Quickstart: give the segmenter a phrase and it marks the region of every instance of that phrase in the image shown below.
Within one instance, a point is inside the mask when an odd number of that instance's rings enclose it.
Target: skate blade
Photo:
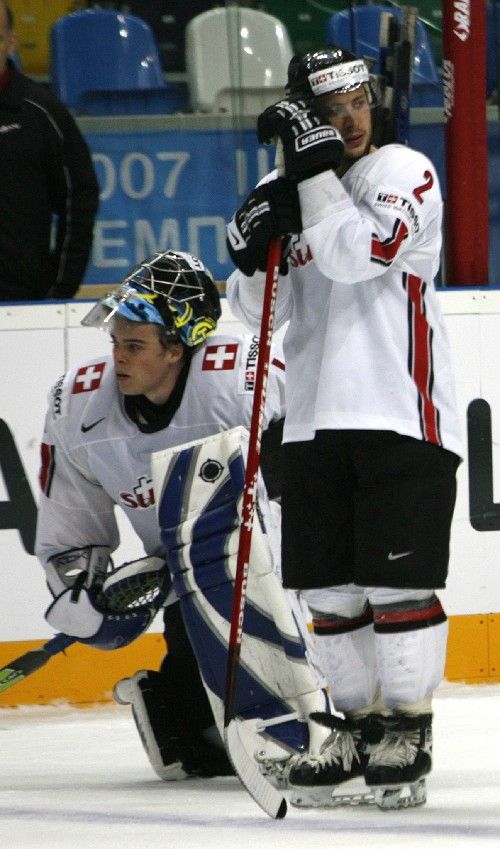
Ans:
[[[426,783],[425,778],[421,778],[420,780],[410,785],[407,784],[398,786],[372,787],[374,802],[377,807],[382,810],[393,810],[402,809],[419,806],[425,804],[427,796],[426,791]]]
[[[357,778],[335,787],[329,786],[309,786],[290,785],[289,801],[292,806],[300,808],[321,808],[354,807],[370,805],[374,805],[374,793],[367,788],[362,778]]]

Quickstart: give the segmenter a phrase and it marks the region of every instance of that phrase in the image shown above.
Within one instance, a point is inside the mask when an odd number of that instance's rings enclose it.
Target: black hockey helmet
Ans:
[[[104,298],[90,310],[81,323],[87,326],[106,327],[112,316],[117,314],[134,322],[157,324],[164,328],[164,338],[173,342],[179,341],[189,347],[195,347],[204,341],[216,328],[221,311],[219,294],[211,273],[198,258],[188,253],[172,250],[158,253],[140,263],[122,282],[119,288]]]
[[[375,105],[378,100],[366,62],[346,49],[333,45],[329,45],[316,50],[293,56],[289,63],[286,93],[288,97],[302,97],[319,96],[333,92],[343,93],[354,90],[362,86],[366,89],[369,103]]]

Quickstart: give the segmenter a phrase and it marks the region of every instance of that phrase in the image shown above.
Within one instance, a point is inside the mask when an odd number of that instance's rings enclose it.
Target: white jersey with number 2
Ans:
[[[326,171],[298,184],[304,232],[291,239],[288,274],[279,278],[276,308],[276,327],[290,321],[283,340],[287,367],[285,441],[311,440],[318,429],[353,429],[390,430],[445,447],[459,455],[463,453],[447,337],[433,280],[438,272],[442,237],[442,198],[435,168],[426,156],[405,146],[390,144],[358,160],[340,181],[333,171]],[[227,295],[232,311],[252,329],[258,326],[262,300],[263,276],[259,271],[250,279],[237,270],[229,277]],[[264,179],[274,179],[275,172]]]

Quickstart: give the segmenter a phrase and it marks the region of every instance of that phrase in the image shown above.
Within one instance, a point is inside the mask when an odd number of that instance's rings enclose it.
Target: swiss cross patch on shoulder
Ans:
[[[76,394],[84,392],[95,391],[100,385],[106,364],[107,363],[103,362],[82,367],[78,370],[74,379],[72,390],[72,394]]]
[[[204,356],[202,364],[202,370],[211,370],[215,371],[224,370],[233,370],[236,366],[238,347],[238,343],[227,343],[216,345],[207,345],[204,352]]]

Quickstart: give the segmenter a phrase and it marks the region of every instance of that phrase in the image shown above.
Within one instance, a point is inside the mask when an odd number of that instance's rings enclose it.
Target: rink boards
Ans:
[[[449,680],[475,683],[500,681],[500,360],[497,349],[500,336],[500,290],[462,289],[439,292],[449,337],[457,382],[457,395],[467,452],[458,474],[458,496],[452,531],[449,583],[440,596],[451,621],[446,676]],[[80,320],[90,307],[89,302],[76,302],[0,307],[0,359],[4,363],[0,412],[0,538],[2,554],[2,616],[0,620],[0,667],[53,636],[43,617],[49,598],[41,568],[32,552],[38,484],[39,446],[49,386],[73,363],[110,351],[108,339],[100,331],[80,327]],[[77,704],[109,700],[114,681],[142,667],[156,668],[165,650],[158,617],[149,633],[127,648],[105,653],[76,644],[28,679],[0,695],[0,706],[67,701]],[[116,564],[142,555],[142,546],[118,510],[122,542],[114,557]],[[222,332],[238,326],[223,299]]]

